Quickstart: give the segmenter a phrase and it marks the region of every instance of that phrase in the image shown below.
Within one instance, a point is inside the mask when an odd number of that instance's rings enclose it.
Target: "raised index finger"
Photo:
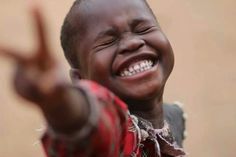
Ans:
[[[36,28],[36,32],[38,44],[37,55],[39,57],[45,58],[49,56],[49,52],[47,42],[46,35],[46,31],[44,22],[41,11],[40,10],[39,6],[35,3],[32,6],[31,11],[32,9],[32,15],[34,19],[34,21]]]

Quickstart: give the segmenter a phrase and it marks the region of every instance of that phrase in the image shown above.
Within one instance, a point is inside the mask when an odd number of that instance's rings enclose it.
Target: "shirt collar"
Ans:
[[[185,153],[183,149],[179,147],[174,139],[168,124],[167,121],[164,121],[164,125],[163,128],[159,129],[154,129],[153,125],[148,121],[140,117],[132,115],[133,116],[131,116],[133,120],[138,126],[140,130],[141,136],[141,141],[146,141],[144,140],[149,139],[154,142],[155,148],[158,156],[161,157],[161,154],[170,155],[168,156],[176,157],[176,156],[180,157],[185,155]]]

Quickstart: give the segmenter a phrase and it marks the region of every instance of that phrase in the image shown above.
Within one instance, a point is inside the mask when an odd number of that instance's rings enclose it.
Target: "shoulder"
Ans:
[[[175,140],[179,146],[182,146],[183,141],[185,137],[185,129],[186,113],[184,113],[183,106],[182,104],[178,102],[175,102],[171,104],[164,103],[163,105],[164,115],[165,120],[166,120],[170,127],[170,129],[173,135]]]

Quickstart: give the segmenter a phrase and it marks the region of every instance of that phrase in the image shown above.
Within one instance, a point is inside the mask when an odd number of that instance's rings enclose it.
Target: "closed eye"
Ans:
[[[143,26],[135,28],[134,32],[138,34],[145,34],[153,31],[156,27],[154,26]]]
[[[116,39],[117,38],[113,37],[109,39],[104,41],[104,42],[101,43],[101,45],[109,45],[116,41]]]
[[[96,46],[94,46],[94,49],[100,50],[107,47],[112,46],[117,40],[117,38],[113,36],[109,36],[109,37],[104,38],[97,42]]]

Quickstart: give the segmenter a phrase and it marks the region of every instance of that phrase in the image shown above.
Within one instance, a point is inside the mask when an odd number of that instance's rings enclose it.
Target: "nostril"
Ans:
[[[141,40],[141,43],[140,43],[138,48],[140,48],[145,45],[145,44],[144,40]]]
[[[140,48],[144,45],[144,41],[140,39],[132,39],[134,40],[130,41],[130,44],[128,48],[131,50],[135,50]]]
[[[139,49],[145,45],[145,41],[139,38],[130,38],[132,39],[128,39],[121,42],[120,43],[119,49],[120,53],[124,53],[131,52],[135,51]]]

